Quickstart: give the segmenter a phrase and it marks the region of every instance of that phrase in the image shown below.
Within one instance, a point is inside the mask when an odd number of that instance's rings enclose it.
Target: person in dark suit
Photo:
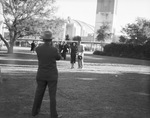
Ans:
[[[34,40],[31,44],[31,52],[33,52],[34,54],[35,48],[36,46]]]
[[[69,47],[67,43],[65,41],[63,44],[64,48],[63,49],[63,55],[65,61],[66,59],[66,55],[68,51]]]
[[[66,59],[66,54],[68,51],[69,47],[67,43],[66,42],[62,42],[61,49],[61,55],[64,59],[65,61]]]
[[[49,93],[50,99],[50,117],[53,118],[59,118],[62,116],[58,116],[56,108],[56,94],[57,86],[58,76],[58,72],[57,67],[56,60],[60,60],[61,58],[60,54],[57,52],[59,52],[58,49],[52,46],[52,32],[50,31],[45,31],[42,36],[41,38],[43,39],[44,43],[36,48],[36,50],[38,61],[38,69],[36,79],[37,83],[37,87],[36,89],[34,101],[32,111],[32,116],[37,116],[40,111],[41,106],[43,97],[47,86],[48,86]]]
[[[76,57],[77,51],[77,47],[75,42],[73,42],[70,48],[71,52],[70,54],[71,60],[70,59],[71,65],[71,69],[75,68],[74,67],[75,62],[76,64]]]

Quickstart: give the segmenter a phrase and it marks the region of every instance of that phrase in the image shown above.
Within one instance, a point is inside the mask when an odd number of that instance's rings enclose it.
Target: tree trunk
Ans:
[[[6,38],[5,40],[1,34],[0,33],[0,37],[2,41],[3,41],[7,48],[7,53],[12,54],[13,53],[14,41],[15,40],[11,40],[10,43],[6,41]]]
[[[10,47],[9,43],[5,40],[1,34],[0,33],[0,37],[2,41],[3,41],[6,46],[8,51],[6,52],[9,53],[9,47]]]
[[[13,30],[9,30],[10,41],[10,45],[8,49],[8,53],[11,54],[13,53],[13,49],[16,38],[16,36],[17,36],[15,31]]]
[[[10,44],[9,48],[8,46],[8,53],[11,54],[13,53],[13,49],[14,45],[13,44]]]

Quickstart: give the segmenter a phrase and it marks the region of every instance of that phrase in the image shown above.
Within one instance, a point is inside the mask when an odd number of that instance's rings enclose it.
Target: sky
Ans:
[[[56,5],[58,6],[58,10],[56,14],[62,18],[67,18],[68,16],[72,18],[73,19],[82,21],[92,25],[95,26],[96,9],[97,5],[97,0],[56,0]],[[150,0],[118,0],[117,8],[116,25],[116,30],[118,33],[121,29],[123,27],[128,23],[133,23],[136,19],[138,17],[146,18],[146,19],[150,20]]]

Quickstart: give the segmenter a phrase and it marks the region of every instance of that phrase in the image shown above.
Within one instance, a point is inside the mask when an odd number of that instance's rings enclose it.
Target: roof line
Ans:
[[[81,22],[87,26],[92,30],[94,31],[91,27],[93,26],[91,25],[86,23],[82,21],[79,22]],[[93,28],[94,28],[95,27],[93,27]]]
[[[73,19],[74,21],[78,23],[81,27],[82,29],[82,26],[79,21]]]

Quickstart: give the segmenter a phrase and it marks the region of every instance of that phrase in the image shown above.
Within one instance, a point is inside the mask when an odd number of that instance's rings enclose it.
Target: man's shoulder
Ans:
[[[53,46],[50,46],[51,49],[57,50],[57,48]]]
[[[41,48],[43,44],[39,45],[35,48],[37,49]]]
[[[43,50],[45,46],[43,45],[45,44],[40,44],[42,45],[38,45],[36,48],[36,52],[37,51]]]

